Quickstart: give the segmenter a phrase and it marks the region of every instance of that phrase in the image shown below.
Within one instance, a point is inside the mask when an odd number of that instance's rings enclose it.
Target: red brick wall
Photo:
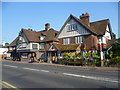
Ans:
[[[48,44],[45,44],[45,50],[48,50],[50,47],[50,43],[46,43]]]
[[[63,38],[61,38],[60,40],[59,38],[59,43],[63,44]]]
[[[75,37],[70,37],[70,44],[75,44]]]
[[[97,49],[98,48],[97,43],[98,41],[97,36],[91,35],[83,37],[85,38],[84,41],[85,39],[84,44],[86,45],[86,49],[89,50],[95,49],[96,48]]]
[[[69,37],[70,39],[70,44],[75,44],[75,37]],[[63,44],[63,39],[65,38],[61,38],[60,40],[59,38],[59,43]]]

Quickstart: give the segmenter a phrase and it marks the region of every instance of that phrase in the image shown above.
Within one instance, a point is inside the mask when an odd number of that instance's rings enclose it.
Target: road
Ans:
[[[118,71],[112,71],[88,69],[83,69],[79,67],[65,67],[49,65],[37,64],[22,63],[10,62],[3,61],[2,64],[2,81],[4,81],[13,85],[18,88],[118,88],[118,83],[119,85],[118,78]]]

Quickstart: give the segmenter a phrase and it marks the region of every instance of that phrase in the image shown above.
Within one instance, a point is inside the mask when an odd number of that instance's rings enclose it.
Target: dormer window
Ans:
[[[45,37],[46,36],[40,36],[40,40],[43,40]]]

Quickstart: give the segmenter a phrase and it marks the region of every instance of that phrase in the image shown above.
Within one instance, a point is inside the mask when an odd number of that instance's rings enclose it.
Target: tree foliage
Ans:
[[[112,48],[109,52],[110,52],[110,58],[114,58],[118,56],[120,56],[120,45],[116,44],[114,44],[113,43]]]

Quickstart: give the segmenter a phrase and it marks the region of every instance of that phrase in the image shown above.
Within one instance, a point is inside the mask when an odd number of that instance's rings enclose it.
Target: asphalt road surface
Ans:
[[[18,88],[118,88],[118,83],[119,85],[118,78],[118,71],[114,71],[90,69],[83,69],[79,67],[68,67],[54,66],[50,65],[36,64],[23,63],[9,62],[3,61],[2,64],[2,81],[4,81],[13,85]]]

